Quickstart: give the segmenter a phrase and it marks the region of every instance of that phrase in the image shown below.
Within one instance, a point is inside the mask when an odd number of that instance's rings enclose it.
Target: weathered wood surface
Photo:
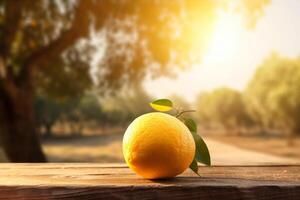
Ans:
[[[0,199],[101,199],[169,199],[173,200],[178,199],[286,199],[300,199],[300,165],[288,166],[226,166],[200,167],[201,177],[197,177],[189,170],[175,178],[167,180],[146,180],[136,175],[124,165],[116,164],[109,165],[97,164],[0,164]]]

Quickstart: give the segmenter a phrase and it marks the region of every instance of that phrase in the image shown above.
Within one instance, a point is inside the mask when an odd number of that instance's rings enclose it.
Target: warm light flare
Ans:
[[[241,30],[241,24],[240,26],[241,20],[240,22],[241,18],[237,15],[236,15],[229,13],[224,12],[220,13],[219,18],[215,25],[214,30],[208,50],[204,57],[204,62],[206,63],[223,61],[229,58],[234,54],[236,49],[237,49],[239,42],[239,38]]]

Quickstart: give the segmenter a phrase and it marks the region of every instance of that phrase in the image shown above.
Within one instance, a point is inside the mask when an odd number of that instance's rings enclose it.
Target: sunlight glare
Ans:
[[[241,18],[237,15],[230,13],[229,13],[224,12],[220,13],[219,18],[215,25],[213,34],[212,39],[207,52],[204,57],[204,63],[218,62],[222,62],[225,60],[230,58],[234,53],[238,46],[239,42],[239,37],[241,30]]]

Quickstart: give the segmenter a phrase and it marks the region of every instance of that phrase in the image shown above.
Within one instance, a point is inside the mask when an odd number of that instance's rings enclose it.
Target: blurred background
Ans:
[[[287,164],[300,163],[300,1],[296,0],[144,0],[137,1],[124,0],[0,0],[0,162],[98,162],[102,163],[123,162],[122,149],[122,137],[128,124],[139,115],[152,111],[148,103],[159,98],[170,98],[178,108],[198,110],[193,115],[200,127],[199,134],[204,137],[210,150],[213,164],[229,165],[242,164]]]

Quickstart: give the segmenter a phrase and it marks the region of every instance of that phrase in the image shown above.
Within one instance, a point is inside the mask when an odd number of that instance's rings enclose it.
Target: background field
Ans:
[[[121,144],[124,130],[137,116],[154,111],[148,104],[156,99],[167,98],[173,101],[173,109],[168,113],[173,115],[190,109],[196,112],[185,113],[182,117],[193,118],[199,126],[199,134],[205,138],[211,152],[214,164],[286,164],[299,162],[300,156],[300,21],[300,0],[239,0],[235,1],[221,0],[174,0],[170,1],[160,0],[121,1],[109,0],[104,1],[84,0],[65,1],[61,0],[24,0],[20,1],[2,0],[0,4],[0,130],[1,162],[123,162]]]

